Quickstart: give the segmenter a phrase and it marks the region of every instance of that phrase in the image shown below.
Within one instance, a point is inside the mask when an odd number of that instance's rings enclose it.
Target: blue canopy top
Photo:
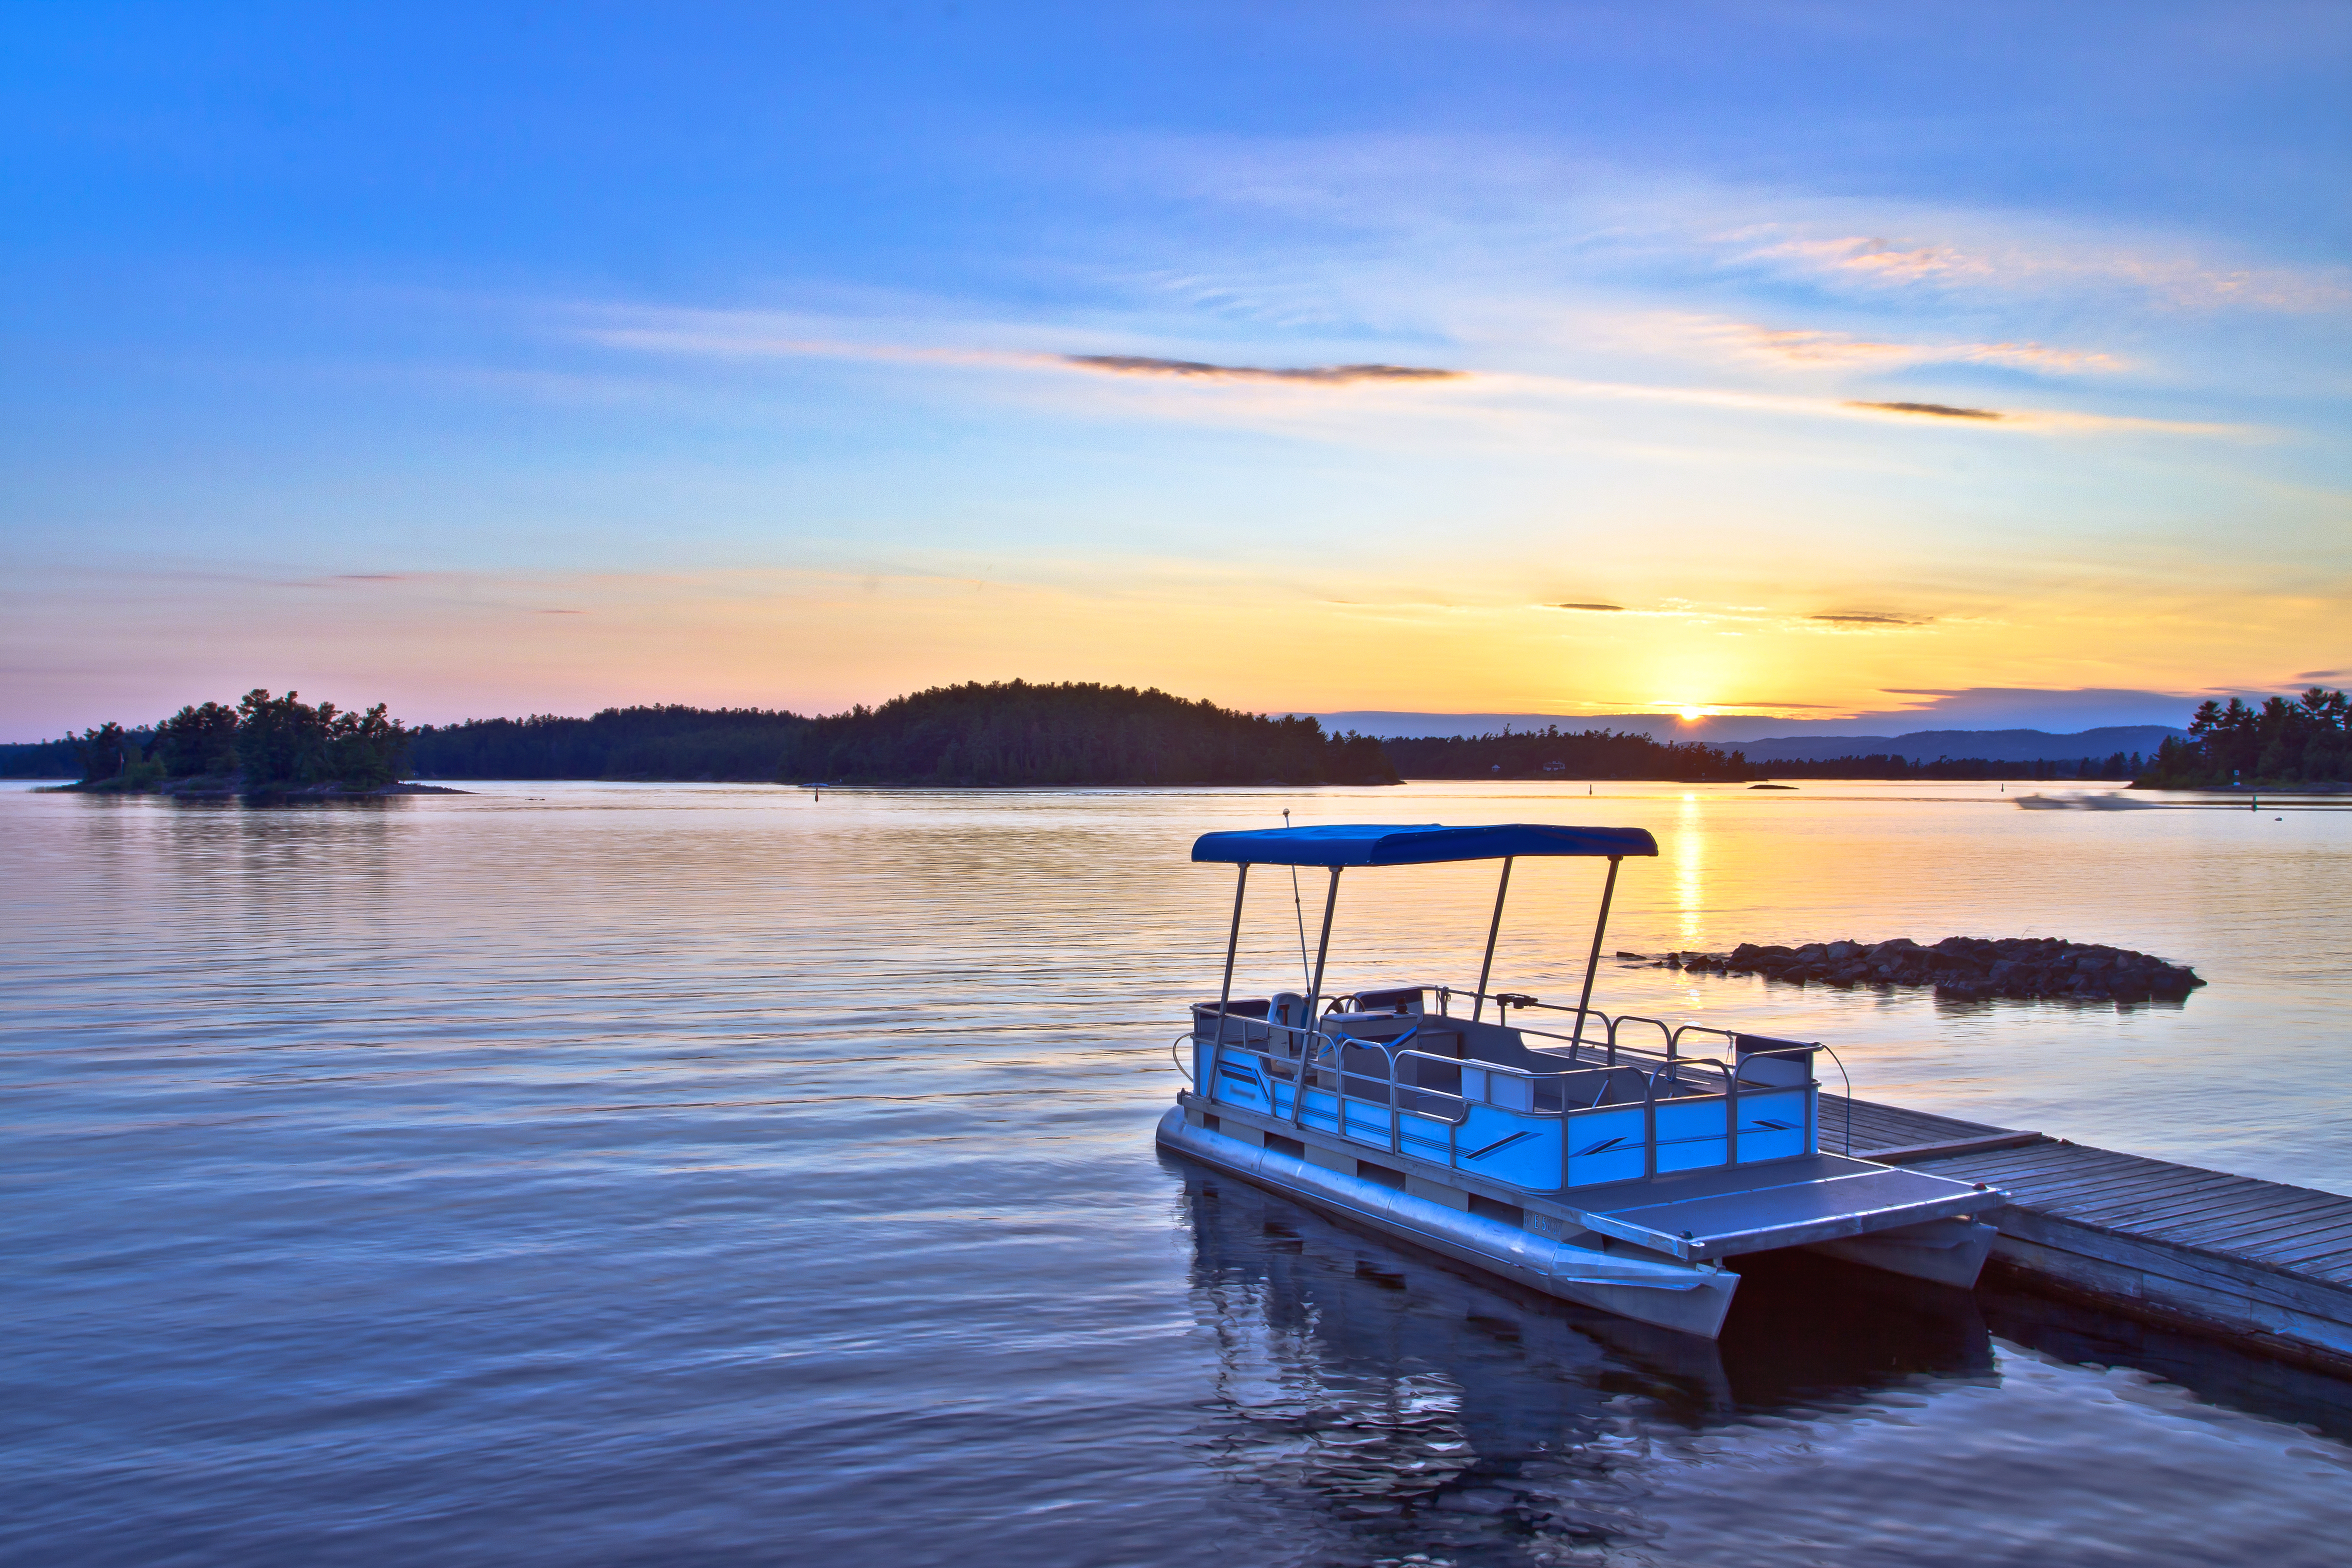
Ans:
[[[1428,825],[1339,825],[1209,833],[1197,839],[1191,858],[1196,862],[1335,867],[1415,865],[1542,856],[1655,856],[1658,852],[1654,836],[1643,829],[1524,824],[1454,827]]]

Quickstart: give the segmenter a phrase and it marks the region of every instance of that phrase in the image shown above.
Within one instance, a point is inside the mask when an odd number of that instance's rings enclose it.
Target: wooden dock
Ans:
[[[1850,1113],[1853,1154],[2003,1188],[2013,1202],[1991,1219],[2000,1231],[1991,1266],[2027,1277],[2032,1285],[2339,1373],[2352,1373],[2352,1197],[2128,1155],[2051,1138],[1823,1093],[1820,1100],[1821,1142],[1825,1150],[1843,1150]]]

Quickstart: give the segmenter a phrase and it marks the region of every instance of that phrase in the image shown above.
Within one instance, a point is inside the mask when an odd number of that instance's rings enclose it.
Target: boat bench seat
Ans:
[[[1193,1033],[1196,1037],[1264,1048],[1272,1035],[1265,1022],[1271,1014],[1271,1000],[1266,998],[1236,999],[1226,1004],[1221,1029],[1218,1004],[1212,1002],[1192,1004],[1192,1012]]]
[[[1570,1072],[1559,1080],[1568,1107],[1580,1109],[1599,1106],[1643,1103],[1648,1074],[1637,1068],[1617,1067]]]

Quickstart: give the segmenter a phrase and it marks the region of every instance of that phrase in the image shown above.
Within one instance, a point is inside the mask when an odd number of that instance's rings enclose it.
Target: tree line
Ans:
[[[1699,742],[1664,742],[1638,733],[1593,729],[1571,732],[1554,725],[1539,730],[1501,731],[1465,737],[1390,738],[1381,742],[1401,773],[1412,778],[1444,779],[1561,777],[1586,780],[1738,781],[1760,776],[1740,754]]]
[[[1480,778],[1741,782],[1780,778],[1965,781],[2132,778],[2144,763],[2138,754],[2115,753],[2105,758],[2012,763],[1944,757],[1916,763],[1892,752],[1801,761],[1750,762],[1743,751],[1693,742],[1660,742],[1636,732],[1593,729],[1570,732],[1556,727],[1462,737],[1390,738],[1381,742],[1401,773],[1410,778],[1449,779]]]
[[[2019,763],[1943,757],[1916,763],[1887,752],[1805,761],[1750,762],[1741,750],[1599,729],[1510,731],[1467,737],[1390,738],[1326,734],[1314,719],[1259,716],[1148,689],[1088,683],[1035,684],[1016,680],[939,687],[824,718],[776,710],[643,706],[604,710],[587,718],[540,715],[407,729],[379,706],[359,712],[256,689],[233,706],[206,701],[143,729],[108,723],[57,742],[0,747],[0,777],[79,777],[87,788],[135,789],[206,784],[260,793],[316,785],[372,788],[408,776],[449,779],[635,779],[982,784],[1394,783],[1401,777],[1742,782],[1766,779],[1982,780],[2129,779],[2147,788],[2352,781],[2352,731],[2345,692],[2314,688],[2294,699],[2203,703],[2190,721],[2189,741],[2167,741],[2157,753]]]
[[[384,703],[362,711],[341,710],[332,703],[305,704],[292,689],[280,697],[257,688],[231,706],[213,701],[187,706],[154,726],[132,731],[112,721],[47,746],[16,748],[28,752],[68,749],[82,788],[129,791],[209,785],[246,793],[272,793],[322,784],[352,789],[378,787],[397,781],[405,768],[412,732],[389,716]]]
[[[2245,784],[2269,787],[2314,783],[2352,783],[2352,707],[2343,690],[2312,687],[2296,698],[2271,697],[2257,708],[2233,697],[2224,705],[2208,700],[2199,707],[2190,720],[2189,741],[2165,740],[2147,773],[2136,781],[2143,788],[2192,788]]]
[[[678,705],[604,710],[586,719],[545,715],[423,727],[414,733],[416,775],[440,779],[613,779],[1020,785],[1154,784],[1398,782],[1378,740],[1360,736],[1328,736],[1313,719],[1270,719],[1150,690],[1090,683],[1036,684],[1016,680],[939,687],[824,718],[759,709],[702,710]]]
[[[2147,764],[2142,753],[2116,752],[2104,758],[2087,756],[2075,760],[1996,761],[1980,758],[1937,758],[1915,762],[1899,754],[1877,753],[1802,761],[1781,761],[1753,764],[1758,777],[1900,781],[1983,781],[2130,780]]]
[[[810,721],[793,712],[751,708],[703,710],[679,704],[606,709],[586,718],[539,714],[521,719],[475,720],[445,726],[423,726],[415,732],[414,764],[420,777],[452,779],[583,779],[772,782],[780,775],[792,734]]]

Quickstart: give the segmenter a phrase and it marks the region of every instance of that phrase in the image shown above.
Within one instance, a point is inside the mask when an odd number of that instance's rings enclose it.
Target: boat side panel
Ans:
[[[1454,1138],[1455,1164],[1462,1169],[1532,1192],[1547,1192],[1558,1189],[1561,1166],[1562,1120],[1554,1117],[1522,1114],[1487,1105],[1472,1104]]]

